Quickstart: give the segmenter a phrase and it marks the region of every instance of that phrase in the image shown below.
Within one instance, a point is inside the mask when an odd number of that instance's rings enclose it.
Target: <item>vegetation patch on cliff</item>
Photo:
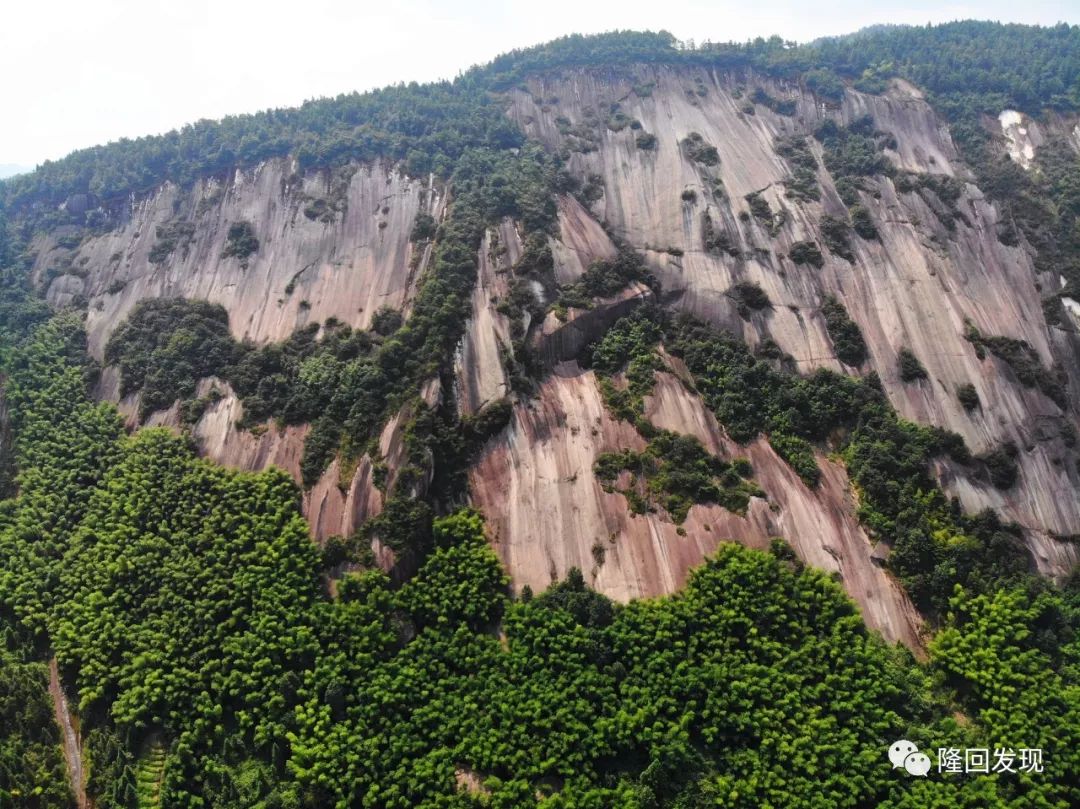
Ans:
[[[765,496],[760,488],[746,480],[752,473],[749,463],[743,458],[727,463],[707,451],[695,437],[661,430],[654,433],[644,451],[625,450],[600,455],[594,463],[595,475],[608,491],[618,491],[626,496],[632,512],[639,514],[660,507],[678,524],[683,522],[693,504],[716,504],[736,513],[745,514],[751,496]],[[630,482],[625,488],[619,488],[618,481],[622,472],[629,473]]]
[[[690,160],[708,167],[717,166],[720,161],[719,154],[715,146],[708,144],[698,132],[692,132],[679,143]]]
[[[792,171],[792,177],[785,182],[786,195],[791,199],[820,200],[820,188],[817,178],[817,161],[805,136],[784,136],[777,139],[774,147],[777,154],[786,160]]]
[[[1037,352],[1025,341],[1008,337],[995,335],[985,336],[969,321],[966,325],[965,337],[975,348],[980,359],[984,358],[987,351],[1005,363],[1025,387],[1038,389],[1063,409],[1067,404],[1068,398],[1064,375],[1061,369],[1057,367],[1048,369],[1042,363]]]
[[[838,359],[847,365],[859,367],[867,359],[867,348],[860,329],[850,317],[845,307],[834,296],[827,296],[822,303],[821,310],[825,318],[827,331],[832,342]]]
[[[655,277],[649,272],[640,256],[630,247],[623,245],[615,259],[593,261],[579,279],[571,284],[560,288],[558,302],[561,306],[582,309],[590,309],[594,304],[596,299],[611,298],[634,283],[641,283],[654,288],[657,284]]]

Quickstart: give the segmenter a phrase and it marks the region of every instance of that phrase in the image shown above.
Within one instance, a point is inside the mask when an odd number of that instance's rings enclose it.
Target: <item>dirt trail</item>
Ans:
[[[63,736],[63,751],[72,791],[79,809],[93,809],[86,794],[81,749],[81,740],[66,699],[60,679],[56,657],[52,657],[49,662],[49,691],[53,702],[55,718]]]

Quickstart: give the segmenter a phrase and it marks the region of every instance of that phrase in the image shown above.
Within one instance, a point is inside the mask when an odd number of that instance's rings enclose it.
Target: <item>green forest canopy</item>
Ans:
[[[62,315],[39,327],[11,363],[10,396],[17,424],[22,491],[0,511],[0,613],[4,635],[29,650],[49,640],[78,698],[89,761],[91,790],[101,808],[132,807],[141,799],[139,775],[167,748],[159,805],[173,807],[504,807],[805,806],[1073,806],[1080,799],[1075,780],[1080,737],[1076,590],[1043,593],[1033,600],[1013,588],[974,598],[958,591],[927,667],[867,631],[851,600],[823,573],[803,568],[781,544],[772,555],[724,544],[676,596],[620,607],[588,589],[577,572],[541,595],[509,599],[501,566],[486,542],[479,516],[463,511],[435,521],[433,551],[412,580],[397,589],[377,570],[345,576],[335,600],[326,598],[294,485],[281,472],[235,473],[197,459],[182,439],[152,428],[126,437],[114,409],[88,400],[78,318]],[[4,656],[0,677],[0,745],[0,798],[45,771],[50,797],[17,806],[65,806],[56,753],[42,753],[30,707],[45,702],[43,673]],[[886,746],[901,736],[925,746],[1026,746],[1046,749],[1046,772],[913,779],[888,767]],[[17,707],[4,697],[15,688],[27,694]]]
[[[1080,109],[1080,27],[1063,24],[1050,28],[969,21],[933,26],[883,26],[852,35],[795,46],[776,37],[743,43],[701,43],[691,48],[665,33],[623,31],[590,36],[572,35],[532,48],[512,51],[449,82],[399,85],[379,90],[310,101],[300,106],[195,123],[163,135],[129,139],[78,151],[58,161],[48,161],[33,172],[0,183],[0,207],[21,215],[38,206],[55,207],[74,194],[92,194],[104,200],[148,191],[166,179],[186,185],[197,178],[255,164],[270,157],[296,154],[303,167],[382,157],[406,161],[411,172],[447,172],[466,148],[482,145],[520,146],[520,137],[490,92],[507,89],[530,75],[580,66],[596,67],[641,64],[699,65],[724,69],[752,69],[777,77],[796,78],[810,74],[810,84],[828,95],[836,85],[835,76],[854,80],[871,90],[882,90],[884,78],[902,76],[925,88],[954,115],[972,111],[996,113],[1008,107],[1038,115],[1044,108]]]

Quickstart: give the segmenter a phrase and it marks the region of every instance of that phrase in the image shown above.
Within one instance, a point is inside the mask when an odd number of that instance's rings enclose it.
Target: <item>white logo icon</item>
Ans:
[[[894,769],[903,767],[909,775],[926,777],[931,768],[931,759],[924,753],[920,752],[915,744],[907,740],[898,740],[891,745],[888,751],[889,759]]]

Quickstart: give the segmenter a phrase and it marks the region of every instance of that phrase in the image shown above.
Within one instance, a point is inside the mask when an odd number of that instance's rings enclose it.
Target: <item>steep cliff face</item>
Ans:
[[[969,512],[989,507],[1021,525],[1041,573],[1061,577],[1077,562],[1077,546],[1060,538],[1080,534],[1080,476],[1066,442],[1080,396],[1080,304],[1055,326],[1043,316],[1042,291],[1059,289],[1060,279],[1034,271],[1031,248],[999,240],[999,212],[972,181],[944,125],[916,88],[897,80],[883,96],[846,90],[841,102],[826,107],[800,88],[748,76],[644,66],[630,71],[569,71],[508,91],[506,112],[528,135],[564,155],[569,173],[585,185],[580,196],[558,196],[558,233],[548,238],[555,284],[570,285],[595,261],[614,259],[622,242],[640,253],[661,284],[663,301],[727,329],[756,347],[771,339],[801,372],[823,367],[850,374],[877,373],[892,404],[906,419],[953,429],[977,455],[1011,444],[1017,449],[1018,483],[1001,491],[965,467],[942,461],[935,472]],[[579,566],[598,590],[621,600],[670,592],[724,539],[760,548],[782,535],[806,563],[837,574],[872,625],[890,639],[919,647],[919,616],[883,565],[889,548],[873,544],[857,520],[855,496],[843,466],[818,452],[822,483],[811,490],[762,438],[742,447],[732,441],[690,387],[677,360],[667,356],[644,413],[657,427],[694,436],[722,458],[747,457],[765,497],[752,499],[744,517],[714,505],[695,505],[681,528],[663,513],[633,516],[622,495],[605,491],[592,470],[600,452],[645,446],[635,427],[608,414],[593,374],[573,361],[585,345],[655,292],[637,283],[585,310],[550,308],[551,286],[528,280],[540,312],[515,322],[505,304],[524,279],[515,272],[527,251],[520,224],[506,218],[482,239],[469,319],[454,362],[453,390],[424,389],[428,406],[451,394],[464,416],[515,393],[515,353],[525,344],[548,373],[534,393],[518,396],[509,427],[491,441],[469,473],[471,501],[484,512],[495,545],[516,585],[540,589]],[[333,318],[362,329],[382,305],[406,311],[431,254],[409,238],[418,213],[442,220],[447,200],[439,186],[376,164],[299,176],[290,161],[274,160],[223,183],[208,179],[186,192],[168,184],[130,207],[119,230],[68,247],[61,230],[39,239],[35,274],[56,304],[86,297],[92,351],[100,357],[108,335],[140,299],[164,295],[208,299],[226,306],[234,336],[261,343],[283,339],[300,326]],[[407,408],[387,423],[374,449],[348,468],[335,461],[303,498],[315,538],[350,534],[383,508],[384,490],[404,461]],[[205,379],[199,392],[220,391],[191,431],[205,455],[244,470],[280,465],[298,480],[307,427],[238,429],[243,405],[226,383]],[[844,126],[868,117],[886,142],[885,157],[900,171],[896,178],[863,178],[857,196],[877,232],[876,239],[850,234],[849,256],[829,244],[828,217],[848,219],[849,207],[812,132],[828,120]],[[1072,405],[1066,409],[1036,388],[1025,386],[1006,362],[965,339],[973,327],[983,334],[1024,340],[1044,367],[1060,366]],[[867,359],[856,368],[839,360],[822,308],[830,297],[841,302],[867,342]],[[1023,166],[1045,138],[1029,120],[1003,114],[998,135]],[[813,159],[817,198],[789,193],[795,168],[779,145],[801,135]],[[259,248],[245,259],[225,255],[231,224],[251,221]],[[911,176],[955,179],[955,200],[899,180]],[[736,292],[740,283],[760,286],[770,305],[748,311]],[[926,369],[925,379],[901,379],[900,349],[912,351]],[[100,385],[100,398],[118,400],[117,372],[107,368]],[[808,241],[821,247],[820,267],[792,257]],[[146,423],[180,427],[179,408],[151,415]],[[957,391],[971,384],[980,406],[965,409]],[[693,155],[693,139],[716,149],[715,160]],[[138,402],[119,402],[134,427]],[[1059,135],[1075,123],[1062,120],[1044,123]],[[376,548],[387,567],[393,555]]]
[[[1058,280],[1035,273],[1028,249],[1003,245],[997,236],[997,213],[958,161],[946,128],[914,87],[898,82],[882,97],[847,91],[836,109],[826,108],[796,87],[711,73],[642,68],[629,77],[583,71],[533,83],[512,93],[511,115],[534,137],[568,153],[570,166],[580,177],[596,176],[604,190],[591,209],[612,231],[643,252],[676,305],[742,335],[751,345],[771,337],[803,370],[823,366],[854,373],[837,359],[820,307],[826,295],[838,298],[864,333],[870,356],[862,371],[877,370],[893,404],[905,418],[946,427],[961,434],[976,454],[1012,442],[1019,450],[1020,483],[1005,493],[952,469],[943,478],[970,511],[990,506],[1024,526],[1042,572],[1063,575],[1076,560],[1075,546],[1051,537],[1080,533],[1080,501],[1074,494],[1079,483],[1061,434],[1066,422],[1076,424],[1076,410],[1064,411],[1044,395],[1021,384],[1003,361],[981,353],[964,337],[968,322],[984,333],[1026,340],[1045,366],[1061,364],[1074,390],[1080,377],[1074,324],[1047,326],[1039,289],[1057,289]],[[866,183],[858,201],[869,211],[880,239],[851,238],[852,262],[826,251],[820,269],[790,260],[792,246],[807,239],[823,245],[822,217],[846,215],[833,178],[819,165],[820,201],[794,199],[784,193],[793,172],[777,152],[777,138],[810,134],[827,118],[846,125],[865,115],[893,140],[885,154],[900,170],[957,177],[965,181],[951,223],[934,197],[902,189],[885,177]],[[760,285],[772,307],[742,318],[732,290],[739,281]],[[683,142],[694,133],[718,150],[719,164],[706,168],[689,157]],[[927,368],[927,378],[912,384],[900,380],[899,349],[909,348]],[[704,249],[704,214],[729,235],[735,255]],[[757,88],[792,105],[792,115],[782,115],[747,100]],[[751,214],[747,195],[761,195],[774,213],[771,228]],[[970,383],[977,389],[982,408],[966,412],[955,395],[959,386]],[[612,109],[641,125],[615,130],[603,124]],[[656,136],[653,148],[641,148],[638,132]],[[576,139],[585,129],[592,142],[583,149]],[[821,147],[811,136],[807,142],[820,159]]]
[[[771,536],[788,537],[800,559],[838,575],[861,608],[868,623],[889,639],[918,648],[919,617],[900,588],[873,559],[873,547],[855,517],[853,499],[844,469],[821,455],[817,459],[824,473],[820,486],[812,492],[762,438],[743,448],[728,438],[702,403],[673,373],[658,373],[654,392],[646,401],[646,415],[658,427],[696,436],[710,451],[723,458],[747,457],[766,498],[752,497],[745,517],[715,505],[694,505],[682,527],[660,512],[632,515],[622,494],[605,491],[593,472],[594,462],[601,453],[623,449],[643,450],[645,442],[631,424],[610,417],[591,373],[570,362],[558,366],[533,401],[518,408],[507,432],[494,441],[470,475],[474,502],[488,517],[492,540],[518,587],[527,585],[540,592],[574,566],[584,571],[591,586],[621,601],[674,591],[720,542],[733,540],[755,548],[768,548]]]
[[[512,221],[504,221],[499,228],[486,234],[478,255],[478,279],[473,293],[471,314],[455,367],[458,398],[462,412],[471,414],[478,412],[483,405],[509,394],[510,386],[505,367],[505,357],[511,350],[511,326],[507,316],[497,311],[495,301],[505,299],[510,292],[508,273],[510,267],[520,259],[522,248],[520,237]]]
[[[91,351],[100,358],[109,335],[140,299],[156,297],[203,299],[225,306],[235,337],[261,342],[286,339],[297,328],[333,317],[356,328],[367,327],[379,307],[405,308],[429,256],[416,253],[409,236],[418,211],[440,217],[446,200],[427,179],[414,179],[380,165],[351,165],[335,171],[298,175],[293,161],[276,158],[249,172],[239,172],[227,182],[205,179],[186,192],[171,184],[130,205],[121,228],[66,248],[62,229],[38,240],[34,277],[48,285],[48,300],[61,306],[80,295],[89,301],[88,329]],[[230,225],[250,222],[259,246],[249,257],[225,255]]]

